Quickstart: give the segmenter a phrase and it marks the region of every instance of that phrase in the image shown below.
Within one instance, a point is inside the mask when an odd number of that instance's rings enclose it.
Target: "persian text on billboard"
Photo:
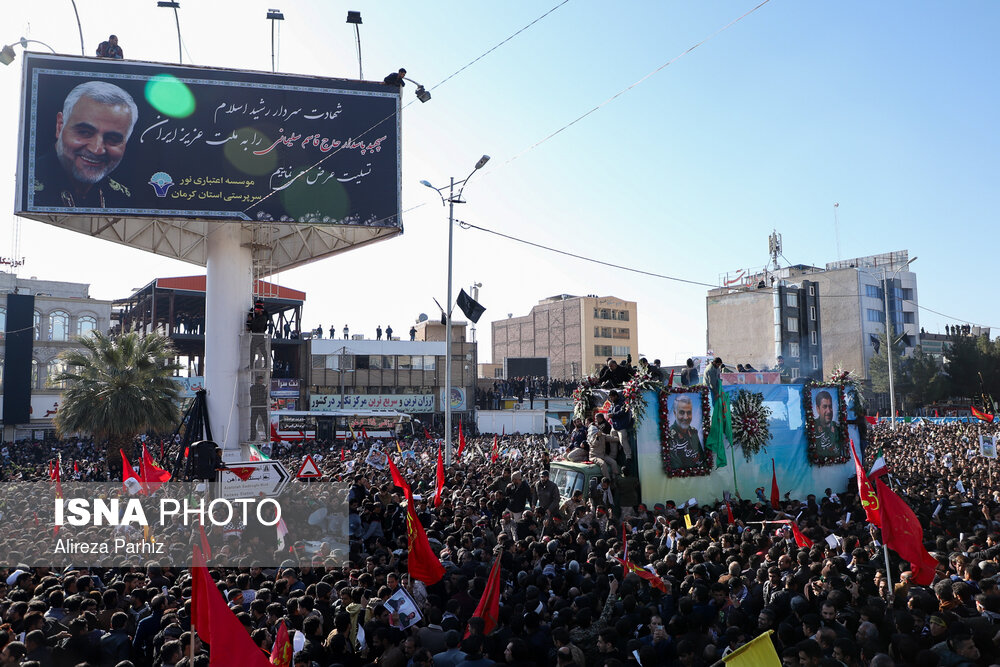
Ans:
[[[34,54],[25,54],[17,211],[28,213],[64,213],[270,221],[386,227],[399,227],[399,89],[379,83]]]

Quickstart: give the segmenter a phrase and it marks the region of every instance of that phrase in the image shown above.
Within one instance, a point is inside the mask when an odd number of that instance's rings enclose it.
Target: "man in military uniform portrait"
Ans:
[[[701,440],[699,430],[700,424],[695,424],[693,403],[691,394],[678,394],[671,397],[673,404],[670,410],[671,420],[668,445],[669,449],[669,460],[671,469],[679,469],[699,466],[705,464],[705,453]]]
[[[62,111],[56,114],[54,150],[43,155],[35,162],[34,205],[44,207],[91,208],[117,208],[126,206],[131,195],[127,187],[109,177],[119,165],[138,118],[138,109],[132,97],[122,88],[104,81],[90,81],[74,87],[65,99]]]
[[[842,456],[844,454],[843,447],[843,440],[839,425],[834,419],[834,403],[830,391],[823,390],[816,393],[814,399],[815,449],[816,456],[825,458]]]

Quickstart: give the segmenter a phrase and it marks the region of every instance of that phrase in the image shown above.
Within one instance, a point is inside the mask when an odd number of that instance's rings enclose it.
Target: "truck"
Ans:
[[[792,497],[805,498],[807,494],[822,496],[826,488],[841,492],[856,471],[848,444],[844,448],[846,460],[818,466],[810,462],[807,425],[816,418],[807,419],[805,412],[823,391],[836,397],[836,424],[846,422],[848,441],[855,443],[858,455],[862,457],[866,427],[863,413],[855,409],[856,395],[851,388],[787,384],[723,385],[722,389],[734,400],[741,389],[763,394],[763,405],[772,410],[768,422],[771,438],[764,449],[746,459],[739,445],[725,446],[727,465],[687,476],[668,474],[666,463],[670,455],[668,439],[671,421],[668,398],[692,389],[692,424],[704,435],[704,425],[710,424],[710,411],[702,412],[709,400],[701,401],[701,389],[696,387],[668,392],[643,391],[641,397],[645,405],[644,417],[628,432],[634,456],[614,482],[616,502],[619,506],[632,506],[642,503],[649,507],[672,500],[679,506],[690,499],[706,504],[723,498],[725,492],[744,498],[754,499],[760,487],[769,498],[773,471],[781,494],[790,493]],[[553,460],[550,465],[550,478],[559,488],[564,500],[580,489],[586,498],[604,474],[597,463]],[[604,399],[601,395],[594,403],[599,410]],[[840,411],[840,401],[844,401],[844,410]],[[661,429],[663,419],[669,420]]]
[[[566,434],[566,428],[558,418],[548,415],[545,410],[501,410],[487,411],[479,410],[477,414],[477,426],[480,433],[535,434]]]

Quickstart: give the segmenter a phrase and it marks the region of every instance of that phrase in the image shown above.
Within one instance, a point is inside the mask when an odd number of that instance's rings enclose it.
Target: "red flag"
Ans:
[[[77,473],[80,471],[78,462],[75,459],[74,461],[73,468],[75,473]]]
[[[734,516],[728,501],[726,501],[726,505],[727,513],[728,523],[732,524],[735,523]]]
[[[675,371],[671,369],[670,374],[668,380],[667,387],[666,387],[668,390],[672,388],[672,386],[674,378]]]
[[[394,485],[403,489],[405,497],[409,500],[412,498],[412,491],[409,485],[403,477],[390,456],[386,456],[392,479]]]
[[[859,498],[865,511],[868,522],[876,526],[881,526],[880,512],[878,498],[875,493],[871,483],[866,475],[861,462],[854,445],[853,440],[851,440],[851,449],[855,464],[856,473],[858,481]]]
[[[865,420],[871,425],[875,425],[877,422],[877,418],[872,416],[865,416]]]
[[[772,479],[770,499],[771,506],[776,510],[780,509],[780,495],[776,477],[776,473],[774,459],[772,459]]]
[[[430,546],[424,529],[415,513],[412,498],[407,505],[408,564],[408,569],[410,576],[423,582],[429,586],[434,584],[441,580],[445,572],[444,568]]]
[[[641,578],[646,580],[655,588],[665,593],[667,592],[666,586],[662,579],[648,570],[637,565],[631,562],[628,556],[628,543],[624,523],[623,526],[623,558],[614,558],[624,567],[624,574],[633,573]]]
[[[442,494],[445,482],[445,474],[443,457],[441,448],[439,444],[439,449],[437,459],[436,490],[434,500],[434,505],[436,508],[441,506],[443,500],[442,498]]]
[[[208,587],[216,587],[208,572],[203,552],[195,545],[193,549],[193,557],[191,570],[192,580],[191,584],[192,592],[191,617],[192,626],[203,641],[211,643],[211,630],[209,622]]]
[[[148,493],[151,493],[157,489],[164,483],[170,480],[171,474],[167,471],[157,466],[149,453],[145,445],[143,445],[142,452],[142,462],[141,466],[142,472],[142,478],[145,483]]]
[[[794,539],[798,547],[809,547],[813,546],[813,542],[803,534],[795,521],[790,521],[790,522]]]
[[[459,422],[459,446],[455,457],[456,463],[461,457],[466,443],[461,422]]]
[[[270,655],[270,664],[276,667],[291,667],[293,654],[293,646],[283,619],[279,625]]]
[[[364,426],[362,426],[362,436],[367,442],[368,438],[368,435]]]
[[[212,581],[207,569],[203,563],[191,568],[193,576],[197,578],[197,586],[192,585],[192,595],[193,623],[199,635],[211,645],[210,666],[237,665],[244,667],[273,667],[258,645],[256,646],[244,626],[229,607],[219,591]]]
[[[206,560],[212,558],[212,553],[210,545],[203,525],[199,523],[200,540],[201,544],[201,550]]]
[[[431,441],[432,439],[431,435],[426,427],[424,427],[425,438],[427,441]]]
[[[883,542],[903,559],[909,561],[914,581],[919,585],[928,586],[934,581],[938,561],[932,557],[923,546],[923,530],[918,519],[905,502],[882,482],[881,478],[876,478],[876,485],[880,506]]]
[[[344,461],[346,456],[345,453],[345,449],[343,446],[340,453],[340,460],[343,461]]]
[[[131,465],[122,449],[120,449],[123,467],[123,490],[133,495],[137,493],[146,494],[144,486]]]
[[[877,412],[876,415],[876,422],[880,421],[880,412]]]
[[[994,419],[994,415],[985,413],[979,410],[973,405],[971,408],[972,415],[978,419],[985,422],[992,423]]]
[[[493,446],[491,450],[491,462],[496,462],[499,457],[499,453],[497,436],[495,434]]]
[[[939,416],[938,410],[936,409],[935,408],[934,414],[935,418],[938,418]]]
[[[498,626],[499,604],[501,592],[501,575],[500,558],[496,558],[490,572],[484,592],[472,616],[472,617],[484,619],[484,635],[488,635]],[[469,636],[470,632],[467,628],[465,637]]]

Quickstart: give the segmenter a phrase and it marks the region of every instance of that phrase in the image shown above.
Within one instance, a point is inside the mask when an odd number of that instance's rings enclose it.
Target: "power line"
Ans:
[[[577,259],[609,267],[652,277],[688,284],[720,289],[719,285],[647,271],[628,266],[620,265],[562,250],[493,230],[461,220],[455,220],[462,229],[472,229],[495,235],[516,242]],[[953,317],[919,304],[909,299],[898,300],[909,303],[919,309],[928,311],[956,322],[973,324],[984,328],[989,325],[978,324],[968,319]],[[820,299],[835,298],[848,298],[857,299],[863,296],[860,292],[853,294],[820,294]],[[747,291],[737,288],[729,288],[735,291]],[[987,327],[993,329],[999,327]]]
[[[540,21],[558,9],[569,2],[569,0],[564,0],[537,18],[494,46],[447,77],[438,83],[431,87],[432,91],[460,73],[488,55]]]
[[[742,15],[726,24],[707,37],[696,43],[670,60],[650,72],[632,84],[616,93],[612,96],[529,147],[516,154],[500,165],[502,167],[542,144],[603,107],[637,86],[705,43],[713,39],[721,33],[767,4],[771,0],[764,0]]]
[[[557,249],[500,232],[463,221],[457,219],[458,225],[464,229],[474,229],[485,232],[530,246],[582,260],[614,268],[649,276],[693,285],[715,287],[715,285],[698,281],[675,277],[616,264]]]

